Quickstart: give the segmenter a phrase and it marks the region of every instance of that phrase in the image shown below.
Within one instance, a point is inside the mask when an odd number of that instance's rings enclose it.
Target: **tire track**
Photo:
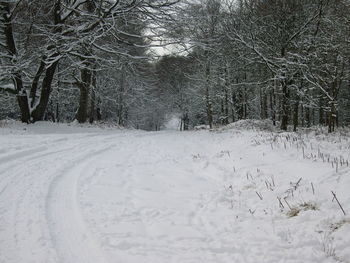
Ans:
[[[40,140],[36,147],[44,150],[32,155],[22,157],[1,166],[0,197],[0,236],[7,237],[6,239],[0,239],[0,262],[13,263],[20,263],[35,262],[50,263],[58,262],[58,258],[55,246],[51,239],[51,229],[50,222],[47,221],[47,199],[52,181],[63,175],[82,160],[99,153],[98,149],[103,150],[109,148],[107,144],[113,136],[100,136],[99,139],[84,136],[74,137],[67,140],[61,145],[55,147],[56,140],[48,145],[46,140],[44,146],[40,146]],[[93,143],[99,141],[97,149]],[[18,161],[21,165],[15,165]],[[1,257],[6,254],[6,258]]]
[[[113,148],[116,145],[112,145],[95,150],[78,158],[70,165],[66,167],[57,175],[51,183],[48,192],[49,194],[46,200],[46,216],[53,245],[56,251],[59,262],[66,263],[98,263],[107,262],[104,258],[102,251],[90,233],[82,217],[77,198],[77,188],[80,175],[91,169],[95,160],[102,154]]]

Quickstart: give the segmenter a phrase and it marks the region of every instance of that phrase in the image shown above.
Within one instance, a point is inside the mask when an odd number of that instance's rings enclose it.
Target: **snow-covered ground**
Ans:
[[[120,130],[110,127],[84,127],[43,123],[28,126],[15,123],[3,123],[0,127],[0,263],[50,263],[54,262],[71,263],[191,263],[216,263],[227,262],[231,263],[318,262],[350,262],[350,218],[342,212],[337,199],[346,213],[350,214],[350,137],[346,134],[326,135],[312,131],[301,134],[271,132],[264,128],[250,129],[250,122],[243,122],[215,131],[197,131],[181,132],[173,131],[151,132]]]

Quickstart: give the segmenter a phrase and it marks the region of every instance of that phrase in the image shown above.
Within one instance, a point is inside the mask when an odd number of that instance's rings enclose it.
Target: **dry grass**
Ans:
[[[330,226],[331,231],[333,232],[339,229],[344,225],[346,224],[350,224],[350,219],[341,219],[343,220],[338,221],[340,222],[332,223]]]
[[[290,217],[294,217],[298,215],[302,211],[315,210],[319,210],[319,209],[316,203],[310,202],[305,202],[293,207],[287,212],[287,216]]]

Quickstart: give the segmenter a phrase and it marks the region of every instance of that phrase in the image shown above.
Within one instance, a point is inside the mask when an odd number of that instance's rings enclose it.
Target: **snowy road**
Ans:
[[[133,262],[137,263],[194,262],[248,262],[336,262],[350,258],[349,243],[350,224],[345,223],[335,231],[331,231],[332,224],[346,220],[341,214],[329,195],[330,190],[337,191],[344,204],[344,208],[350,212],[348,189],[350,181],[348,168],[342,168],[337,174],[328,163],[306,160],[300,156],[300,150],[295,147],[287,151],[282,147],[256,142],[263,137],[255,132],[230,131],[218,133],[212,132],[154,132],[97,130],[60,132],[59,127],[57,131],[42,132],[0,133],[0,263],[94,263]],[[292,206],[313,201],[317,206],[316,210],[301,211],[296,217],[288,217],[287,203]],[[283,199],[290,188],[300,177],[302,182],[284,204],[285,208],[280,207],[277,197]],[[312,192],[310,182],[315,185],[316,193]]]

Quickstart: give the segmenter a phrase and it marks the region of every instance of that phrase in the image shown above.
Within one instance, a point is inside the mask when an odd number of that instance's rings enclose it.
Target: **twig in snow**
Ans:
[[[294,187],[295,189],[296,190],[299,185],[300,181],[301,183],[302,178],[302,176],[297,182]]]
[[[290,210],[292,210],[291,206],[289,204],[286,199],[288,197],[285,197],[284,200],[287,205],[288,206]]]
[[[259,194],[256,190],[256,193],[260,199],[261,200],[263,200],[263,196],[262,198],[261,194]]]
[[[338,173],[338,160],[336,163],[336,173]]]
[[[266,180],[265,179],[265,184],[268,190],[270,189],[268,184]]]
[[[290,183],[290,184],[294,189],[295,190],[298,188],[300,183],[302,179],[302,176],[295,184],[291,182]]]
[[[312,192],[313,190],[313,195],[315,195],[315,192],[313,183],[311,181]]]
[[[252,215],[254,214],[256,210],[252,211],[250,208],[249,211]]]
[[[333,201],[335,199],[336,200],[344,215],[346,215],[345,211],[344,210],[336,196],[336,195],[332,190],[331,192],[333,196]]]
[[[277,198],[279,202],[279,206],[282,208],[284,208],[284,206],[282,202],[281,203],[281,199],[282,198],[278,197]]]

